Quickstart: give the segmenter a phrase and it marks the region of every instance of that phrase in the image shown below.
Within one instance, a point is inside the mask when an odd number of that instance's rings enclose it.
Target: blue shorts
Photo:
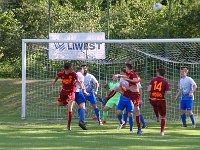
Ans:
[[[84,95],[82,91],[78,92],[75,92],[75,100],[78,105],[79,105],[86,102],[85,96]]]
[[[192,110],[193,105],[194,101],[195,100],[181,100],[180,107],[181,110]]]
[[[121,95],[120,98],[117,108],[117,109],[123,111],[126,107],[126,112],[133,112],[134,111],[134,107],[133,103],[131,99],[124,97],[126,96]]]
[[[97,104],[97,102],[94,92],[89,92],[90,95],[88,96],[84,95],[86,100],[88,100],[92,105]]]

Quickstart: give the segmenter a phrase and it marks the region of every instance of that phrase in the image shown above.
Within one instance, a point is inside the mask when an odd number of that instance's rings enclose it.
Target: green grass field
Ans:
[[[0,149],[61,149],[92,149],[90,150],[99,149],[114,149],[112,150],[121,149],[152,149],[150,150],[159,149],[167,149],[165,150],[174,149],[200,149],[200,128],[193,129],[190,125],[187,128],[183,128],[179,122],[175,123],[167,123],[167,126],[165,136],[161,137],[159,134],[160,130],[159,123],[148,123],[148,128],[143,130],[143,134],[141,136],[137,136],[136,133],[129,133],[128,129],[117,130],[117,121],[111,121],[106,124],[102,126],[98,126],[96,122],[89,120],[87,125],[89,130],[84,131],[79,128],[77,124],[78,120],[73,120],[72,125],[72,131],[70,132],[66,131],[66,120],[52,120],[48,121],[28,120],[23,121],[20,119],[21,111],[21,85],[20,80],[5,79],[0,79],[0,84]],[[136,129],[133,130],[136,132]]]

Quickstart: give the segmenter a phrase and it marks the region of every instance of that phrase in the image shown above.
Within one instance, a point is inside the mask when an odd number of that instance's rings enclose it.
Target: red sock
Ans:
[[[106,99],[107,102],[110,98],[111,98],[117,93],[115,92],[117,91],[113,90],[109,93],[108,94],[105,99]]]
[[[166,124],[166,119],[161,119],[161,132],[165,132],[164,131]]]
[[[140,123],[140,115],[138,116],[136,116],[136,121],[138,129],[140,129],[141,128]]]
[[[70,127],[72,118],[72,112],[68,112],[68,127]]]

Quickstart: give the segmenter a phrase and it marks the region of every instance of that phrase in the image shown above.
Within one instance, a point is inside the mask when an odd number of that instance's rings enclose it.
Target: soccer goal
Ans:
[[[166,69],[166,77],[171,85],[172,95],[167,97],[167,119],[171,121],[175,121],[179,120],[179,102],[174,101],[178,88],[178,83],[180,79],[180,66],[187,66],[189,70],[189,75],[196,81],[197,85],[200,85],[200,39],[146,39],[136,40],[132,39],[128,40],[75,40],[61,40],[39,39],[23,39],[22,42],[22,112],[21,119],[67,119],[67,107],[57,107],[57,99],[61,86],[61,82],[57,82],[53,88],[50,84],[54,79],[57,72],[63,68],[63,64],[68,61],[73,62],[75,70],[81,63],[86,63],[89,67],[89,72],[97,78],[100,84],[99,94],[104,97],[108,91],[106,91],[103,87],[106,82],[110,82],[113,74],[119,73],[122,67],[124,67],[125,62],[130,61],[133,63],[134,69],[142,79],[141,83],[143,87],[143,95],[142,93],[143,102],[141,111],[146,119],[154,121],[155,117],[149,102],[147,88],[151,78],[156,76],[155,75],[157,67],[162,67]],[[105,47],[105,59],[93,59],[92,54],[89,50],[82,49],[81,51],[86,57],[81,60],[68,60],[50,59],[49,49],[50,44],[54,44],[58,45],[78,43],[80,44],[87,43],[87,47],[90,43],[98,45],[97,46],[103,43]],[[193,109],[196,119],[198,118],[200,107],[200,91],[198,88],[195,94],[195,101]],[[87,104],[87,113],[86,118],[93,118],[94,113],[88,102]],[[109,113],[109,119],[115,119],[116,117],[115,113],[117,109],[113,108]],[[75,103],[74,110],[74,118],[78,117],[77,106]],[[103,106],[99,102],[98,105],[101,110],[101,116]]]

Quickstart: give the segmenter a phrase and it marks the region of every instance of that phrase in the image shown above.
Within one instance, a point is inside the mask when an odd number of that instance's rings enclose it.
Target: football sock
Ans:
[[[129,117],[130,130],[131,132],[133,129],[133,117]]]
[[[108,116],[108,111],[103,111],[103,120],[106,120]]]
[[[81,108],[79,110],[78,108],[80,122],[84,122],[85,118],[85,109]]]
[[[143,125],[145,125],[145,121],[143,116],[144,115],[140,114],[140,120]]]
[[[126,113],[125,111],[123,115],[123,119],[126,125],[127,122],[128,114],[127,110]]]
[[[122,114],[120,114],[117,116],[120,123],[121,125],[122,123]]]
[[[161,119],[161,132],[165,132],[164,131],[166,124],[166,119]]]
[[[195,119],[194,114],[191,114],[190,117],[191,120],[193,125],[197,124],[196,123]]]
[[[185,113],[181,115],[181,117],[183,125],[186,125],[186,114]]]
[[[136,121],[138,129],[140,129],[141,128],[140,123],[140,116],[136,116]]]
[[[68,127],[70,127],[72,118],[72,112],[68,112]]]
[[[100,117],[100,113],[99,108],[95,108],[94,110],[97,117],[99,123],[101,121]]]
[[[117,93],[115,92],[117,91],[113,90],[109,93],[108,94],[105,99],[106,99],[107,102],[110,98],[111,98]]]

